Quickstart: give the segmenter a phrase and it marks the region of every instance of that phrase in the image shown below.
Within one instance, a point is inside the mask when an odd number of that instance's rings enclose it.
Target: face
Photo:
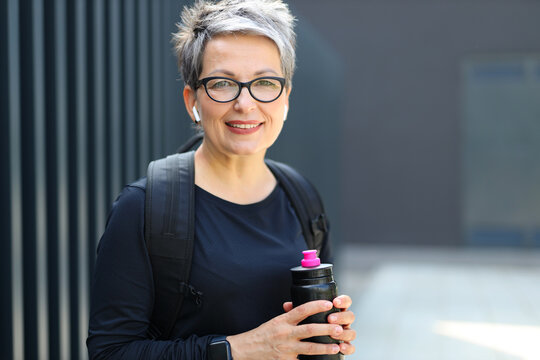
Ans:
[[[187,110],[194,120],[192,106],[196,107],[202,120],[201,123],[205,132],[204,146],[215,152],[230,156],[238,155],[242,156],[258,154],[263,156],[266,151],[276,140],[283,126],[285,105],[288,107],[288,97],[291,89],[285,88],[279,98],[272,102],[268,103],[259,102],[252,97],[245,86],[237,99],[223,104],[216,102],[207,95],[203,85],[194,90],[187,86],[184,90],[184,98]],[[283,77],[278,49],[274,42],[266,37],[255,35],[222,35],[214,38],[207,43],[203,57],[201,79],[213,76],[222,76],[243,82],[247,82],[262,76],[272,76]]]

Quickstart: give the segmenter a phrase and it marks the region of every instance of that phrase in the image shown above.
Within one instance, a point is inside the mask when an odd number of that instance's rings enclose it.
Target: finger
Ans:
[[[283,308],[285,312],[290,312],[288,311],[292,310],[293,306],[292,302],[286,302],[283,304]]]
[[[350,355],[354,353],[355,351],[355,346],[349,343],[345,342],[339,345],[340,349],[340,352],[345,355]]]
[[[348,309],[352,304],[352,299],[347,295],[340,295],[333,300],[333,303],[336,308],[343,309]]]
[[[335,335],[331,335],[331,337],[337,340],[341,340],[346,342],[350,342],[354,340],[356,337],[356,331],[351,329],[344,329],[342,333],[340,334]]]
[[[341,336],[344,330],[341,326],[337,325],[324,324],[314,323],[310,323],[312,324],[307,324],[296,326],[294,330],[294,336],[298,339],[305,339],[316,336]]]
[[[322,344],[310,342],[299,342],[298,350],[298,354],[307,355],[318,355],[333,354],[337,354],[340,350],[340,346],[337,344]]]
[[[284,315],[288,315],[288,321],[293,324],[297,324],[308,317],[315,314],[322,312],[327,311],[331,309],[333,305],[330,301],[322,300],[318,300],[316,301],[312,301],[298,306],[294,308]]]
[[[345,325],[349,325],[353,323],[355,320],[355,316],[353,312],[351,311],[342,311],[344,312],[339,312],[331,313],[327,318],[327,322],[333,324]]]

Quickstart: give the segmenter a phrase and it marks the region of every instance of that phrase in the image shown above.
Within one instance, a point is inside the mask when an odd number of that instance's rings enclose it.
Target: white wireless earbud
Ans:
[[[196,123],[199,123],[201,120],[200,116],[195,106],[194,105],[192,109],[195,119]]]
[[[285,104],[284,110],[283,121],[286,121],[287,119],[288,110],[288,106],[286,105]]]

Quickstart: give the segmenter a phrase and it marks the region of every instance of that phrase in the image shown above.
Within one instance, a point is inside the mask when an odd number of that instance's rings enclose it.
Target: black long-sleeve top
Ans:
[[[289,269],[298,265],[306,246],[298,219],[283,189],[278,185],[266,199],[254,204],[240,205],[223,200],[197,187],[195,191],[195,239],[190,284],[203,294],[202,305],[199,309],[193,301],[185,300],[169,341],[151,340],[147,333],[154,300],[152,270],[144,239],[144,203],[146,183],[144,179],[131,185],[126,186],[113,205],[104,234],[100,240],[92,284],[89,335],[87,341],[90,359],[206,359],[206,345],[217,336],[236,334],[250,330],[282,313],[282,304],[290,299],[291,278]],[[320,257],[328,263],[330,254],[329,244],[324,245]]]

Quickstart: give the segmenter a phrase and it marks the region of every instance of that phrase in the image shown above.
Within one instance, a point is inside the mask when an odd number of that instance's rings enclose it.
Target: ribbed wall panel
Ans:
[[[105,62],[106,46],[105,35],[105,0],[95,0],[93,4],[93,40],[94,40],[92,49],[93,59],[92,63],[93,67],[92,73],[94,81],[94,87],[92,113],[94,115],[92,119],[94,130],[94,136],[91,146],[94,151],[93,155],[94,161],[91,173],[92,185],[94,189],[93,196],[95,203],[94,210],[95,226],[93,240],[93,248],[97,247],[97,235],[104,229],[105,223],[105,214],[107,207],[106,177],[106,106],[106,93]]]
[[[86,341],[89,317],[89,290],[96,248],[105,225],[110,206],[124,185],[144,175],[149,160],[165,155],[166,149],[173,149],[189,136],[188,132],[177,135],[174,140],[165,136],[179,119],[188,120],[179,104],[169,104],[162,94],[172,89],[178,96],[183,86],[176,73],[171,74],[175,61],[170,45],[170,34],[175,30],[174,21],[163,21],[167,12],[179,6],[179,1],[125,0],[8,0],[0,2],[0,114],[5,130],[1,135],[1,160],[7,170],[1,182],[2,235],[1,255],[1,359],[87,359]]]
[[[49,359],[48,324],[48,314],[47,233],[46,216],[47,212],[46,203],[47,199],[46,167],[45,97],[45,61],[44,32],[45,28],[44,21],[44,7],[43,0],[32,0],[32,15],[33,31],[32,35],[33,41],[33,85],[34,133],[34,179],[35,195],[33,204],[35,216],[35,233],[36,269],[35,275],[36,279],[37,333],[37,358],[42,359]]]
[[[11,311],[11,324],[8,335],[11,339],[11,347],[7,352],[12,355],[13,359],[23,359],[25,355],[24,330],[24,297],[22,229],[23,229],[22,206],[21,165],[21,101],[20,66],[19,5],[19,0],[9,0],[7,11],[7,27],[8,40],[6,44],[8,48],[7,54],[8,58],[8,91],[6,95],[9,99],[9,175],[10,205],[9,209],[10,223],[10,250],[11,271],[10,275]]]
[[[58,241],[57,252],[58,260],[57,264],[58,274],[58,330],[59,334],[58,338],[59,354],[60,359],[68,359],[71,353],[71,341],[70,320],[71,307],[77,305],[70,302],[69,239],[69,197],[68,188],[69,184],[68,151],[72,151],[68,146],[68,115],[67,60],[67,27],[66,0],[55,0],[55,75],[56,111],[55,115],[56,129],[56,151],[55,155],[56,161],[57,189],[57,209]]]

